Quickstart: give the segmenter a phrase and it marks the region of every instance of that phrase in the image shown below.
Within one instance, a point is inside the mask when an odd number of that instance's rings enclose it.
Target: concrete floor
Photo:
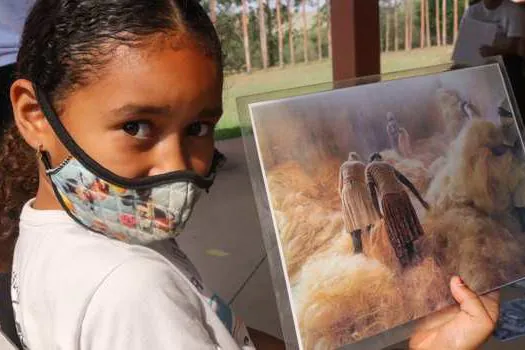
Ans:
[[[244,319],[247,325],[281,338],[282,334],[269,268],[265,254],[257,212],[245,158],[241,138],[218,143],[218,147],[228,158],[227,164],[220,172],[208,196],[202,198],[187,229],[179,238],[179,242],[198,268],[207,284],[231,304],[236,313]],[[503,343],[492,338],[482,349],[487,350],[510,350],[525,349],[525,337],[512,341]],[[525,297],[525,289],[509,288],[503,289],[503,299],[510,299],[518,297]],[[387,349],[407,349],[406,342]]]

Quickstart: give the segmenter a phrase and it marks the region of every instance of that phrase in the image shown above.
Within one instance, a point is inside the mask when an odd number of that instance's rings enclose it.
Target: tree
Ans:
[[[441,34],[440,15],[440,0],[435,0],[435,7],[436,23],[435,21],[436,27],[436,37],[437,45],[440,46],[442,45],[441,38]]]
[[[425,2],[426,1],[422,0],[420,2],[420,48],[424,48],[425,46],[425,31],[426,27],[425,22],[426,17],[425,12]]]
[[[398,10],[398,4],[396,3],[395,2],[393,11],[394,21],[394,51],[398,51],[399,49],[399,29]]]
[[[414,4],[413,0],[410,0],[409,3],[409,13],[410,17],[409,34],[409,42],[411,50],[413,46],[413,37],[414,19]]]
[[[276,35],[275,24],[275,11],[270,7],[269,2],[271,0],[265,0],[264,5],[266,21],[266,30],[267,42],[268,60],[269,58],[268,66],[271,67],[276,65],[278,60],[278,39]]]
[[[215,27],[220,40],[222,44],[223,58],[223,64],[226,74],[235,73],[251,69],[251,63],[249,58],[247,61],[246,52],[244,46],[244,42],[242,26],[242,7],[238,0],[221,0],[216,11],[216,18]],[[256,24],[257,19],[254,17],[250,20],[254,23],[251,27],[247,24],[248,40],[251,45],[258,48],[258,32]],[[208,13],[211,19],[211,10],[210,1],[206,0],[201,0],[203,7],[209,10]],[[252,61],[254,56],[254,52],[248,50]],[[257,50],[257,55],[259,54],[259,50]]]
[[[209,6],[210,18],[213,24],[215,25],[217,21],[217,0],[209,0]]]
[[[293,29],[294,9],[294,5],[293,0],[287,0],[288,16],[288,21],[289,27],[288,31],[289,35],[289,39],[290,61],[293,66],[295,63],[295,54],[294,39],[293,35],[294,27]]]
[[[327,27],[328,47],[328,54],[329,58],[332,58],[332,45],[331,26],[331,0],[326,0],[327,8]]]
[[[427,47],[431,47],[432,46],[431,41],[430,22],[430,15],[429,0],[423,0],[425,3],[425,22],[426,26],[425,30],[426,34],[426,45]]]
[[[458,16],[459,16],[458,12],[459,8],[458,10],[459,3],[458,5],[458,0],[454,0],[453,19],[454,23],[453,30],[453,38],[454,42],[456,41],[458,33],[458,26],[459,20]]]
[[[385,18],[386,25],[385,42],[385,50],[386,52],[390,51],[390,39],[391,35],[390,34],[390,9],[387,8]]]
[[[261,57],[262,65],[264,69],[268,69],[268,49],[267,36],[265,18],[265,7],[264,0],[257,0],[258,6],[258,11],[259,33],[260,41]]]
[[[318,59],[322,61],[323,56],[322,47],[321,26],[321,11],[320,0],[317,0],[317,16],[316,23],[317,29],[316,27],[317,33],[317,43]]]
[[[405,0],[405,50],[407,51],[412,49],[412,37],[411,33],[412,29],[412,18],[411,13],[412,9],[411,6],[412,0]]]
[[[308,26],[307,22],[306,5],[306,0],[301,0],[301,7],[303,30],[303,50],[304,62],[308,64],[308,47],[309,49],[308,40]]]
[[[276,16],[278,35],[278,42],[279,62],[279,66],[282,67],[284,66],[284,56],[283,52],[284,48],[283,37],[283,33],[281,15],[281,0],[276,0]]]
[[[248,29],[249,19],[248,0],[242,0],[242,8],[241,17],[243,36],[244,50],[246,69],[247,73],[250,73],[252,69],[250,53],[249,34]]]
[[[442,14],[442,42],[445,47],[448,43],[447,32],[447,0],[443,0],[442,3],[443,3]]]

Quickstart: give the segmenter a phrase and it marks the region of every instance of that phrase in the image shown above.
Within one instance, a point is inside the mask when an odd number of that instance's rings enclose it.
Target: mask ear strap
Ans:
[[[219,151],[215,148],[214,150],[214,154],[212,159],[212,163],[211,165],[209,174],[212,175],[216,175],[218,169],[222,159],[224,158],[224,155]]]
[[[208,173],[207,178],[212,178],[212,182],[215,179],[220,161],[223,156],[215,147],[213,157],[209,172]],[[205,189],[208,194],[211,186]]]

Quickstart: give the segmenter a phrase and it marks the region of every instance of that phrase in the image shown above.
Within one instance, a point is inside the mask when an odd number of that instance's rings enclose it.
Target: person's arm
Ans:
[[[375,183],[373,178],[370,173],[370,172],[367,168],[366,171],[366,181],[368,186],[368,190],[370,194],[374,207],[376,211],[380,218],[382,218],[382,216],[378,200]]]
[[[193,349],[216,350],[216,344],[210,333],[200,299],[186,282],[165,262],[139,256],[122,264],[108,276],[94,293],[87,307],[80,329],[80,348],[87,350],[136,350],[153,349],[164,350]]]
[[[479,297],[464,284],[457,276],[451,279],[450,287],[452,294],[457,304],[431,315],[423,320],[411,337],[408,349],[415,350],[439,350],[443,349],[456,350],[477,350],[490,337],[496,326],[499,312],[499,292],[495,292]]]
[[[498,46],[493,46],[485,45],[480,48],[480,55],[483,57],[488,57],[500,55],[508,56],[511,55],[518,55],[520,52],[520,47],[521,39],[517,37],[511,37],[506,39],[506,43]]]
[[[523,39],[525,36],[525,10],[516,6],[512,6],[507,13],[509,25],[505,34],[507,38],[504,43],[498,46],[485,46],[480,49],[480,53],[483,57],[487,57],[499,55],[520,55],[522,52]]]
[[[402,174],[399,171],[395,170],[396,177],[398,178],[400,182],[408,188],[418,199],[426,210],[430,209],[428,204],[422,197],[418,191],[408,178],[407,178]]]

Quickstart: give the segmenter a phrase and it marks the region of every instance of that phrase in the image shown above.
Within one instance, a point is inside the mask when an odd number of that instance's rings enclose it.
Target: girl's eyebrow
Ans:
[[[122,106],[111,111],[113,114],[122,115],[144,115],[142,116],[149,115],[147,116],[156,115],[168,115],[171,109],[170,106],[164,106],[144,105],[128,104],[123,106]]]
[[[168,115],[172,109],[169,105],[165,106],[144,105],[128,104],[112,110],[112,113],[118,115],[152,116],[157,115],[159,116],[164,115]],[[204,109],[196,116],[199,118],[209,119],[213,118],[217,118],[223,115],[223,110],[222,105],[220,107],[208,109]]]

